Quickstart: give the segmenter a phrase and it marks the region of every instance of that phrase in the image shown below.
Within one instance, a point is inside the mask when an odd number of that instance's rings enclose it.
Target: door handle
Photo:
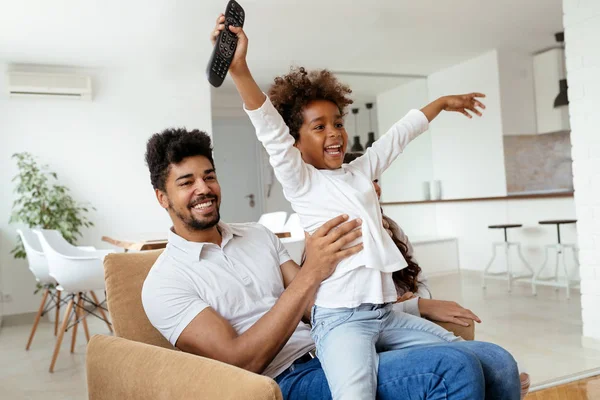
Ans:
[[[254,194],[248,194],[250,195],[246,195],[245,198],[249,198],[249,205],[251,208],[255,207],[255,203],[254,196],[255,198]]]

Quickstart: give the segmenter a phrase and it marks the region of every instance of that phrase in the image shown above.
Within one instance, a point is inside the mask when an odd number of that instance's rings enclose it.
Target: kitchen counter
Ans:
[[[506,196],[477,198],[464,198],[452,199],[430,200],[412,201],[396,202],[382,202],[382,205],[400,205],[423,204],[433,204],[440,203],[461,202],[488,201],[515,200],[538,199],[556,198],[573,197],[574,192],[566,190],[557,190],[555,191],[536,191],[528,192],[510,193]]]

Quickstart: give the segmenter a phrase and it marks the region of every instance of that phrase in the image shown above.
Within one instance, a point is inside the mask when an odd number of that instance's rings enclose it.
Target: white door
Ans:
[[[215,116],[213,113],[212,132],[215,166],[222,193],[222,198],[220,211],[222,220],[226,222],[257,222],[262,212],[262,197],[259,156],[259,149],[260,143],[256,137],[254,129],[247,116]]]

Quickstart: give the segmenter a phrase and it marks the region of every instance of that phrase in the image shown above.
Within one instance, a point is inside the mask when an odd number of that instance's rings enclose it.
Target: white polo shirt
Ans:
[[[151,269],[143,285],[142,300],[145,311],[151,323],[174,345],[185,328],[204,308],[211,307],[231,324],[238,334],[242,334],[272,308],[285,289],[280,266],[291,258],[275,234],[258,224],[226,224],[220,221],[219,225],[222,235],[221,247],[211,243],[200,243],[188,241],[169,230],[168,245]],[[262,374],[274,378],[291,365],[293,361],[314,348],[309,326],[300,321],[295,331],[283,348]]]

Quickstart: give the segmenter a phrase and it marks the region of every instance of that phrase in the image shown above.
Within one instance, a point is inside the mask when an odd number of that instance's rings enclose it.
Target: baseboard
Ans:
[[[600,375],[600,369],[593,369],[585,371],[560,378],[547,381],[534,385],[532,385],[529,392],[534,392],[539,391],[553,387],[563,385],[577,381]]]
[[[3,315],[2,320],[2,326],[5,327],[24,325],[33,324],[36,316],[37,312],[27,312],[29,313],[24,313],[8,315]]]

